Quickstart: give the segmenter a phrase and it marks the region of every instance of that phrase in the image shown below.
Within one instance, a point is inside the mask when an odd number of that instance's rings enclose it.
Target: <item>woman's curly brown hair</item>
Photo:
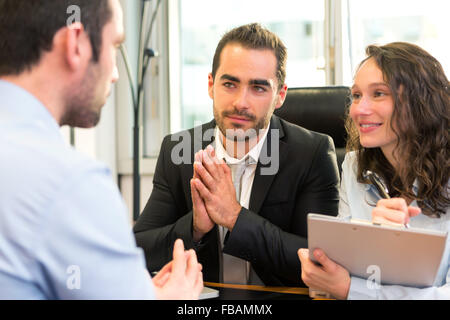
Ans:
[[[398,160],[399,166],[395,169],[384,156],[380,148],[365,148],[360,145],[358,130],[348,114],[346,124],[348,136],[347,151],[356,151],[358,164],[357,173],[358,182],[367,183],[363,177],[363,171],[372,170],[382,176],[387,183],[391,196],[403,196],[417,201],[423,213],[429,216],[441,216],[450,204],[450,191],[448,185],[450,174],[449,129],[450,115],[450,93],[449,82],[440,63],[422,48],[412,44],[400,42],[396,42],[381,46],[369,45],[366,50],[367,57],[360,66],[367,60],[373,58],[383,73],[384,81],[388,84],[394,100],[394,109],[391,120],[391,127],[398,138],[394,156]],[[413,184],[416,178],[418,183],[418,189],[417,194],[413,192]]]

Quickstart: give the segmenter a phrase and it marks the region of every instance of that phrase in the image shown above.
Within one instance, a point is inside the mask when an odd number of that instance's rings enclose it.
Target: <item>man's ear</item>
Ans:
[[[64,38],[63,45],[64,56],[68,66],[71,70],[75,71],[80,68],[84,68],[92,58],[92,50],[91,45],[88,34],[85,31],[84,27],[80,22],[75,22],[69,26],[59,31],[63,33],[62,36]]]
[[[277,104],[275,105],[275,109],[276,109],[280,108],[283,104],[285,100],[287,94],[288,88],[286,84],[283,84],[282,88],[279,91],[277,95]]]
[[[214,99],[214,79],[212,73],[209,73],[208,76],[208,92],[211,99]]]

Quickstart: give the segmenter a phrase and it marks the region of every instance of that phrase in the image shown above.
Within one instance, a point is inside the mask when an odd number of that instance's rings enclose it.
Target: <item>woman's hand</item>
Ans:
[[[382,224],[407,225],[409,222],[411,217],[417,216],[421,213],[421,209],[417,207],[408,206],[404,198],[392,198],[390,199],[383,199],[379,200],[376,207],[372,211],[372,222],[375,223]]]
[[[309,258],[309,249],[298,249],[298,255],[301,262],[302,271],[301,273],[302,279],[307,286],[316,290],[324,291],[330,294],[337,299],[346,299],[349,291],[351,279],[348,271],[328,258],[322,250],[317,249],[313,252],[315,259],[321,264],[318,265]]]

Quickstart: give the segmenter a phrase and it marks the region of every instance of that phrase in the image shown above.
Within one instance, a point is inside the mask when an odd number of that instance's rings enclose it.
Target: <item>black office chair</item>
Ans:
[[[289,88],[285,101],[282,107],[276,110],[275,114],[285,120],[310,130],[326,134],[332,137],[335,145],[339,170],[341,173],[341,165],[345,155],[345,147],[346,133],[344,125],[346,111],[350,101],[350,88],[343,86],[327,86],[325,87],[311,87]]]

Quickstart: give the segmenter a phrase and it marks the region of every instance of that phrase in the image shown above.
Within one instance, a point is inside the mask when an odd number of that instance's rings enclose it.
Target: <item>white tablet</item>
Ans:
[[[310,258],[314,261],[312,254],[314,249],[319,248],[323,250],[328,257],[348,270],[351,275],[367,279],[368,278],[375,280],[379,284],[391,284],[420,287],[432,286],[438,270],[445,247],[448,232],[411,228],[407,229],[383,225],[375,225],[370,222],[354,221],[346,221],[336,217],[317,214],[308,214],[308,243]]]

